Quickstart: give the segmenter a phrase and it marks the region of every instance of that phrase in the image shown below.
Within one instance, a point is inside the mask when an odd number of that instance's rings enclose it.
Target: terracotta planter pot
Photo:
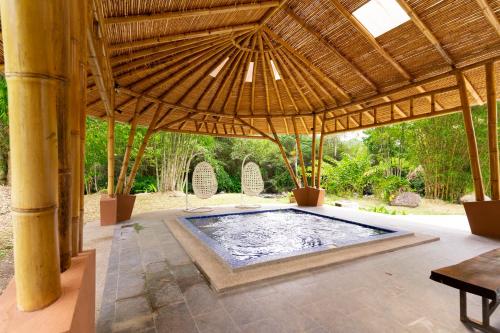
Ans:
[[[102,195],[100,202],[101,224],[102,226],[115,224],[118,222],[129,220],[132,214],[135,202],[136,196],[134,195],[117,195],[114,197],[110,197],[107,195]]]
[[[102,195],[100,201],[100,216],[101,226],[111,225],[116,224],[117,220],[117,199],[113,197],[109,197],[108,195]]]
[[[293,190],[294,196],[299,207],[300,206],[310,206],[315,207],[323,205],[325,196],[325,189],[320,189],[309,187],[304,188],[298,188]]]
[[[500,201],[496,200],[494,201],[470,202],[464,203],[464,206],[472,234],[493,238],[500,239]]]
[[[135,202],[136,196],[134,195],[118,195],[116,196],[117,202],[117,222],[125,221],[130,219],[132,214]]]

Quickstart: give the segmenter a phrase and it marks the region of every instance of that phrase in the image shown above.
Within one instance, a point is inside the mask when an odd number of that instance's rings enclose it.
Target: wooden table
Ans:
[[[500,332],[500,330],[490,325],[490,318],[500,302],[500,248],[487,252],[458,264],[431,271],[430,279],[442,283],[460,290],[460,320],[470,326],[485,332]],[[467,316],[467,293],[471,293],[482,297],[482,322],[471,319]]]

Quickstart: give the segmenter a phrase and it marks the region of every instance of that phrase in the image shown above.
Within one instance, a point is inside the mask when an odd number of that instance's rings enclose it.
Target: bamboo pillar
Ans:
[[[496,86],[495,67],[495,63],[488,63],[485,68],[486,72],[487,103],[488,109],[488,124],[489,152],[490,174],[491,192],[492,200],[500,200],[499,165],[498,142],[497,115]]]
[[[78,249],[81,253],[83,249],[83,236],[84,214],[84,202],[85,180],[85,150],[86,128],[86,115],[87,93],[87,42],[86,33],[87,35],[88,9],[87,0],[80,0],[78,1],[82,15],[80,34],[80,69],[81,83],[80,87],[81,91],[81,100],[80,104],[81,108],[80,117],[80,168],[79,172],[80,176],[80,197],[79,204],[80,202],[79,217],[79,228]]]
[[[275,142],[277,144],[288,171],[297,189],[298,187],[299,189],[299,184],[296,176],[290,164],[283,147],[281,143],[274,127],[274,126],[269,118],[267,118],[268,123],[274,136]]]
[[[127,144],[119,176],[116,188],[116,194],[122,194],[123,189],[125,181],[126,174],[128,169],[129,162],[135,136],[138,120],[138,113],[141,100],[139,98],[136,104],[134,115],[132,121]]]
[[[111,115],[108,115],[108,132],[107,151],[108,165],[107,169],[108,177],[108,196],[113,197],[114,195],[114,175],[115,161],[114,154],[115,146],[114,148],[115,142],[115,136],[114,134],[115,128],[114,109]]]
[[[306,171],[303,156],[301,145],[300,138],[297,127],[295,117],[292,117],[292,122],[294,130],[296,143],[297,145],[297,152],[299,156],[299,160],[301,168],[302,174],[302,178],[304,186],[305,187],[309,187],[307,179]]]
[[[64,2],[59,15],[60,19],[55,22],[62,33],[61,43],[55,46],[59,48],[54,52],[61,57],[61,61],[56,64],[58,67],[57,74],[61,79],[59,82],[59,90],[57,96],[57,118],[58,150],[59,171],[58,196],[58,231],[59,241],[60,271],[64,272],[71,266],[72,248],[72,194],[71,190],[72,180],[71,157],[71,134],[70,109],[70,96],[69,92],[70,84],[70,51],[69,4]]]
[[[315,171],[316,157],[316,115],[313,115],[313,121],[312,136],[312,140],[311,161],[311,179],[312,187],[316,187]]]
[[[54,302],[61,294],[60,274],[57,228],[58,183],[57,122],[58,85],[61,79],[56,71],[60,66],[61,56],[55,53],[64,36],[56,21],[61,19],[60,14],[64,5],[62,0],[33,1],[27,0],[2,0],[0,4],[1,19],[5,62],[5,74],[8,86],[12,190],[12,218],[14,233],[14,256],[17,303],[18,308],[23,311],[31,311],[41,309]]]
[[[81,142],[80,133],[80,127],[82,107],[82,72],[80,67],[81,61],[82,46],[81,43],[83,14],[78,0],[73,0],[68,2],[70,5],[70,12],[71,50],[70,54],[71,58],[71,66],[70,70],[71,76],[70,84],[71,130],[72,172],[73,177],[71,190],[72,192],[72,255],[77,256],[79,251],[80,225],[80,185],[81,163],[80,159],[81,155],[80,146]]]
[[[317,183],[318,188],[321,188],[321,170],[323,158],[324,135],[325,130],[326,114],[327,113],[323,113],[321,130],[319,146],[318,159],[317,181]]]
[[[141,144],[139,149],[129,176],[126,188],[123,194],[129,194],[131,190],[134,180],[142,159],[144,153],[148,143],[149,139],[154,132],[159,116],[161,110],[163,105],[159,104],[157,109],[153,117]]]
[[[456,76],[459,89],[462,108],[465,128],[467,137],[469,154],[473,179],[476,201],[484,201],[484,190],[481,172],[476,138],[474,129],[471,108],[468,99],[464,76],[462,72],[458,72]]]

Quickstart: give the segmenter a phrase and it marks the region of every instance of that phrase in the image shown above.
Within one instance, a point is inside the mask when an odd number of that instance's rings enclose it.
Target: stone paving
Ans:
[[[420,232],[426,231],[441,237],[440,241],[311,271],[248,286],[222,294],[212,291],[204,278],[162,221],[180,213],[166,211],[140,215],[126,223],[115,226],[105,277],[104,289],[97,322],[97,332],[318,332],[469,332],[458,319],[458,291],[430,281],[428,277],[431,269],[454,263],[499,246],[498,242],[471,235],[464,231],[432,228],[405,221],[405,229]],[[469,313],[479,318],[481,301],[475,297],[469,297]],[[500,328],[500,310],[492,318],[492,324]],[[391,224],[399,222],[395,217],[376,217]]]

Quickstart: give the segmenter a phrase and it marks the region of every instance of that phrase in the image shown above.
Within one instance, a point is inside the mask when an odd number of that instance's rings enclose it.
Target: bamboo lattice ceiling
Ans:
[[[105,60],[111,69],[109,74],[115,86],[115,108],[117,121],[129,122],[137,112],[140,124],[148,125],[159,103],[162,110],[155,128],[163,130],[202,133],[225,136],[260,136],[271,133],[273,128],[279,133],[293,133],[292,117],[296,117],[299,133],[310,133],[314,114],[320,125],[324,115],[327,134],[459,111],[460,103],[454,72],[456,68],[465,70],[468,92],[472,104],[483,104],[486,97],[483,63],[500,57],[500,2],[495,0],[396,0],[411,19],[375,39],[352,14],[368,0],[313,0],[305,1],[239,0],[182,0],[176,1],[94,0],[94,26],[101,34]],[[91,77],[88,89],[88,114],[103,118],[107,113],[98,82]],[[496,74],[500,74],[500,65],[496,65]],[[253,63],[253,72],[248,69]]]

